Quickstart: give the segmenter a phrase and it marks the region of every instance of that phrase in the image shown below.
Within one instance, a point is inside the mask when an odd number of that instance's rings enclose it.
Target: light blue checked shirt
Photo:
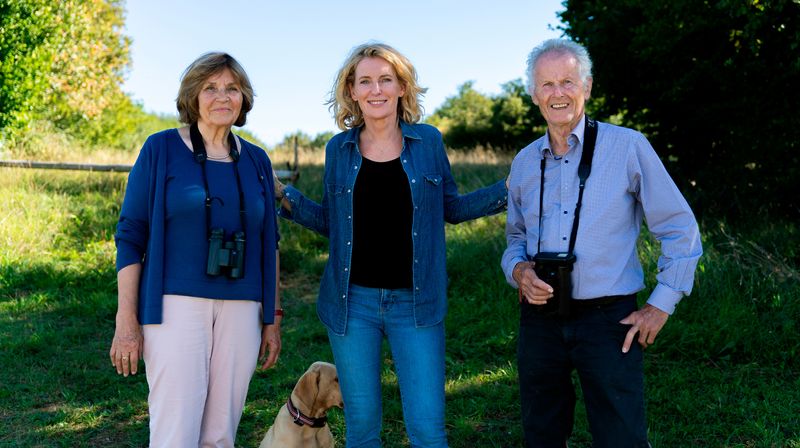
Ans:
[[[574,252],[577,259],[572,275],[573,298],[580,300],[606,296],[633,294],[645,288],[643,270],[638,258],[636,245],[643,217],[649,230],[661,244],[661,255],[658,260],[657,284],[647,302],[672,315],[677,303],[692,290],[695,269],[702,250],[698,225],[688,204],[672,180],[652,147],[642,134],[634,130],[598,122],[598,135],[590,175],[586,184]],[[579,189],[577,171],[583,148],[585,120],[581,119],[568,139],[569,151],[557,160],[550,148],[548,133],[521,150],[512,163],[509,184],[508,210],[506,227],[507,247],[500,262],[508,281],[513,287],[518,287],[512,276],[513,266],[536,255],[539,234],[540,160],[546,157],[541,246],[541,252],[567,252]]]

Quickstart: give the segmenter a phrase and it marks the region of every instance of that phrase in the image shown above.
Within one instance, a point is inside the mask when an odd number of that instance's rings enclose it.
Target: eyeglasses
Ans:
[[[209,96],[217,97],[221,96],[227,98],[242,94],[239,88],[234,86],[230,86],[225,88],[219,88],[212,86],[206,86],[200,93]]]

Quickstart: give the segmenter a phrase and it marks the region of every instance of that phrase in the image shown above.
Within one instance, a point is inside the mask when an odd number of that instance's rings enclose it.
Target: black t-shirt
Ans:
[[[353,203],[353,227],[354,231],[350,281],[355,284],[367,287],[391,289],[411,288],[413,284],[412,261],[413,254],[412,231],[413,207],[408,179],[399,158],[386,162],[377,162],[364,158],[355,183]]]

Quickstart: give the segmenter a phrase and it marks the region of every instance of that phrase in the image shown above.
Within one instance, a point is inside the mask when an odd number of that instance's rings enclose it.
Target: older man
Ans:
[[[642,349],[652,343],[683,296],[691,293],[696,265],[702,252],[698,226],[691,210],[646,138],[636,131],[588,119],[583,108],[592,88],[591,61],[584,47],[568,40],[552,39],[533,49],[528,60],[529,93],[548,124],[546,134],[520,151],[511,167],[506,233],[508,246],[501,262],[509,284],[519,289],[521,313],[518,349],[518,363],[524,434],[526,447],[564,447],[572,431],[576,396],[570,374],[578,371],[594,447],[648,447],[644,400]],[[643,217],[650,231],[661,243],[661,256],[658,261],[657,285],[642,308],[637,307],[636,293],[644,288],[643,271],[635,249]]]

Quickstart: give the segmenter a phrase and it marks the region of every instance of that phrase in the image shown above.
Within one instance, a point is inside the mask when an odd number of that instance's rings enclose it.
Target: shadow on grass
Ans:
[[[0,407],[4,414],[0,443],[15,446],[143,446],[145,439],[146,382],[143,375],[122,379],[112,368],[107,354],[112,335],[116,302],[112,271],[79,273],[57,270],[47,266],[37,266],[27,270],[5,266],[3,274],[11,273],[15,280],[0,302],[0,364],[7,366],[0,370]]]

